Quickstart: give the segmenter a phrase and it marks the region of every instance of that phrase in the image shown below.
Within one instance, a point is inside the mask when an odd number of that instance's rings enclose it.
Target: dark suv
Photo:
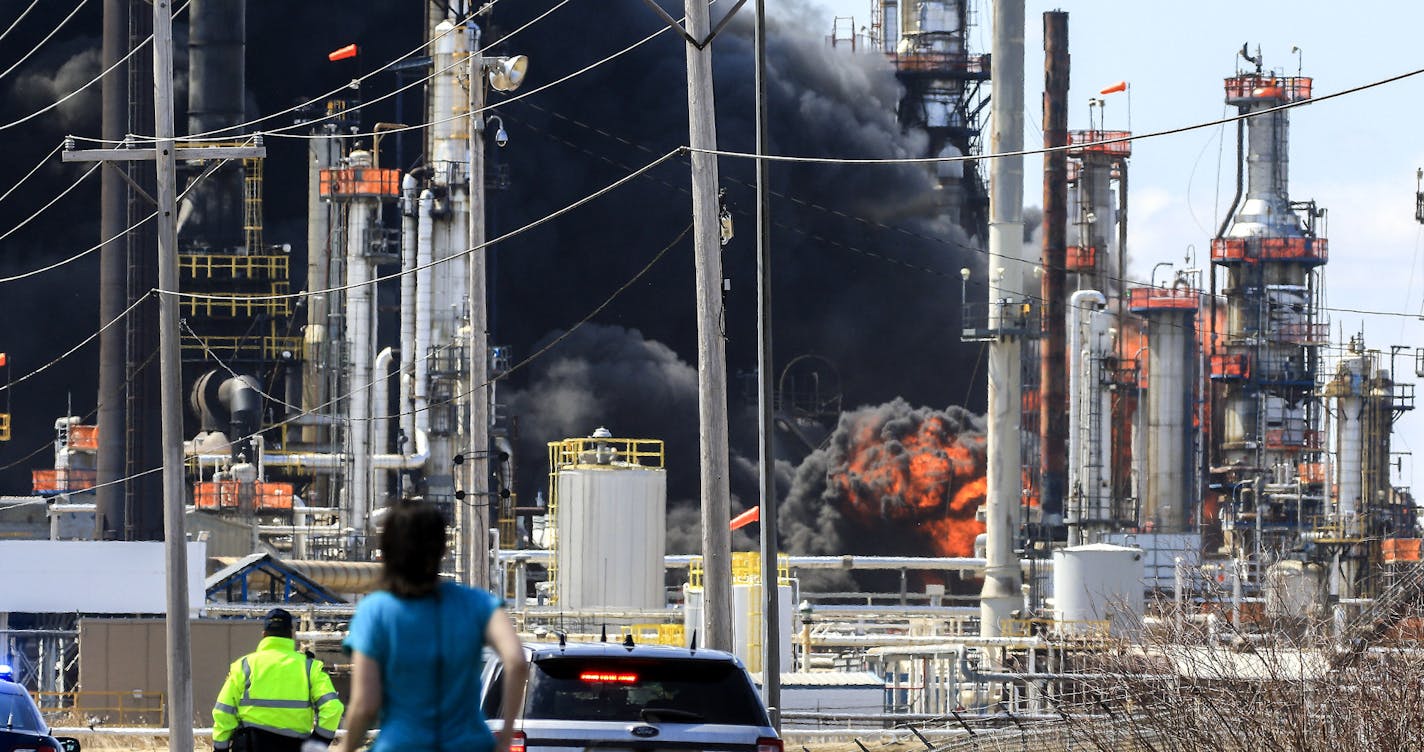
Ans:
[[[9,667],[0,665],[0,752],[80,752],[80,742],[72,738],[58,738],[51,736],[40,712],[24,687],[13,682]]]
[[[706,750],[718,752],[782,752],[783,748],[760,697],[742,664],[734,655],[719,651],[651,645],[632,646],[616,643],[570,643],[566,645],[526,645],[526,653],[531,667],[519,729],[510,752],[567,752],[571,749],[602,747],[619,750]],[[487,661],[483,711],[497,729],[499,725],[503,667],[495,658]]]

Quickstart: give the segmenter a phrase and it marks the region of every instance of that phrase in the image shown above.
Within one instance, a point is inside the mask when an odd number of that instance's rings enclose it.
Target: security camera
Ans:
[[[497,129],[495,135],[495,142],[497,146],[504,147],[508,142],[508,133],[501,124]]]

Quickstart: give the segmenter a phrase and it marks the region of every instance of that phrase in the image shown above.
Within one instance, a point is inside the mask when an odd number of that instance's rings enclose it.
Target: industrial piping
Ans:
[[[369,419],[371,378],[372,302],[369,261],[365,252],[372,207],[368,199],[356,199],[348,203],[347,234],[347,287],[346,326],[350,371],[347,383],[349,428],[347,448],[350,456],[351,472],[348,479],[346,505],[349,527],[364,532],[370,504],[369,478],[371,470],[370,456]],[[353,167],[366,167],[370,165],[370,153],[358,151],[351,154],[350,160]]]
[[[1089,404],[1091,392],[1098,387],[1095,379],[1085,378],[1085,374],[1092,371],[1094,357],[1090,337],[1085,337],[1085,330],[1095,327],[1094,314],[1106,305],[1106,296],[1095,290],[1078,290],[1071,295],[1069,303],[1068,350],[1073,361],[1069,376],[1069,422],[1073,427],[1069,434],[1068,451],[1069,486],[1065,519],[1068,526],[1068,546],[1074,546],[1082,544],[1082,526],[1086,516],[1086,498],[1098,491],[1096,487],[1102,478],[1102,473],[1086,473],[1085,469],[1089,462],[1097,462],[1098,458],[1089,456],[1090,452],[1088,432],[1092,430],[1087,413],[1093,407]]]
[[[417,323],[415,305],[417,283],[419,208],[417,189],[419,181],[412,175],[408,173],[402,177],[402,242],[401,249],[402,265],[401,288],[401,331],[400,336],[401,350],[398,398],[400,427],[408,441],[414,436],[415,417],[411,410],[416,348],[415,344]]]

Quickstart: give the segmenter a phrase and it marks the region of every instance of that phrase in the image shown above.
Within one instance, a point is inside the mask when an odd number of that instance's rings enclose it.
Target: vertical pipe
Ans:
[[[346,482],[348,524],[358,536],[364,535],[370,502],[370,439],[371,350],[373,342],[370,267],[365,251],[365,246],[372,208],[367,199],[357,198],[348,202],[347,232],[347,276],[346,333],[350,368],[348,384],[348,448],[351,458],[351,470]],[[369,159],[363,163],[353,153],[352,165],[357,168],[369,165]]]
[[[160,308],[160,361],[163,525],[166,560],[166,622],[169,743],[171,752],[190,752],[193,748],[193,711],[185,507],[180,346],[178,328],[178,280],[176,234],[176,163],[173,118],[173,75],[172,10],[169,0],[155,0],[153,7],[153,54],[155,133],[155,157],[158,211],[157,226],[157,266]]]
[[[371,454],[386,454],[389,450],[389,428],[391,421],[389,406],[389,379],[393,353],[389,346],[379,352],[375,360],[372,390],[372,409]],[[387,494],[386,471],[373,468],[372,482],[373,508],[383,507]]]
[[[310,292],[326,290],[329,286],[332,257],[332,214],[335,206],[320,196],[319,185],[320,171],[334,167],[340,156],[333,123],[321,124],[308,144],[307,231],[307,254],[306,289]],[[340,372],[339,365],[332,362],[329,320],[329,293],[317,293],[306,298],[306,320],[303,336],[302,407],[307,413],[319,416],[335,412],[326,403],[330,399],[329,374]],[[301,441],[310,448],[324,447],[329,441],[330,429],[318,421],[301,427]],[[330,477],[319,473],[314,479],[307,498],[309,504],[321,506],[330,504]]]
[[[720,253],[718,209],[718,168],[715,156],[706,152],[716,148],[715,110],[713,94],[712,58],[710,45],[700,48],[689,43],[685,47],[688,82],[689,138],[691,157],[692,206],[694,229],[698,333],[700,498],[701,502],[702,546],[705,565],[703,614],[709,648],[729,651],[734,649],[730,560],[730,507],[725,344],[721,327],[723,319],[723,278]],[[710,25],[708,5],[702,0],[685,0],[686,32],[692,39],[708,39]]]
[[[127,308],[125,257],[126,243],[122,236],[126,225],[125,207],[127,190],[118,171],[129,169],[121,162],[103,166],[101,171],[100,258],[99,300],[101,332],[97,408],[98,441],[96,507],[94,537],[98,540],[115,540],[123,537],[125,526],[124,485],[118,482],[124,475],[126,442],[125,367],[125,325],[108,326]],[[101,136],[109,143],[123,139],[126,128],[125,101],[128,64],[120,62],[127,54],[126,33],[128,0],[104,0],[102,58],[104,69],[114,68],[102,81]]]
[[[1097,459],[1089,455],[1091,434],[1090,415],[1094,391],[1099,387],[1089,375],[1093,371],[1095,356],[1090,328],[1097,310],[1106,305],[1106,296],[1095,290],[1077,290],[1070,297],[1068,307],[1067,346],[1073,362],[1069,370],[1068,401],[1068,421],[1071,426],[1067,443],[1068,489],[1064,515],[1068,528],[1068,545],[1073,546],[1082,543],[1082,525],[1089,516],[1088,499],[1097,497],[1097,475],[1086,471]]]
[[[417,226],[417,236],[415,320],[415,355],[412,411],[416,430],[429,432],[430,420],[428,406],[429,353],[433,323],[432,259],[433,255],[433,220],[432,215],[434,200],[432,191],[426,189],[420,193]]]
[[[1019,442],[1021,399],[1021,344],[1017,334],[1004,334],[1013,323],[1005,318],[1008,302],[1022,299],[1022,173],[1022,156],[994,156],[991,165],[989,247],[989,329],[999,333],[989,346],[986,516],[986,567],[981,599],[981,634],[992,637],[1001,635],[1001,624],[1022,603],[1020,566],[1014,553],[1022,481]],[[1024,74],[1024,0],[995,0],[991,70],[994,89],[991,105],[991,155],[1019,152],[1023,146]]]
[[[1066,247],[1067,217],[1066,204],[1067,154],[1060,148],[1067,144],[1069,72],[1068,35],[1068,13],[1061,11],[1044,12],[1045,80],[1043,126],[1045,153],[1043,233],[1043,270],[1041,288],[1044,331],[1040,364],[1040,397],[1039,420],[1041,476],[1040,501],[1045,527],[1056,527],[1062,516],[1066,473],[1066,439],[1068,429],[1064,381],[1066,377],[1065,332]]]
[[[398,402],[399,423],[406,442],[414,442],[414,416],[411,411],[415,353],[416,323],[416,275],[418,247],[418,217],[417,180],[407,173],[402,180],[402,241],[401,245],[402,273],[400,284],[400,360]]]

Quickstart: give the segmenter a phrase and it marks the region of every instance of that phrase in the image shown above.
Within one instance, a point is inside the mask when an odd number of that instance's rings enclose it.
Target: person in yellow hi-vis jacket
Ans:
[[[344,711],[344,707],[320,661],[295,649],[292,614],[276,607],[266,614],[262,638],[255,651],[233,662],[213,709],[213,743],[217,752],[301,752],[304,743],[312,741],[324,746],[333,740]]]

